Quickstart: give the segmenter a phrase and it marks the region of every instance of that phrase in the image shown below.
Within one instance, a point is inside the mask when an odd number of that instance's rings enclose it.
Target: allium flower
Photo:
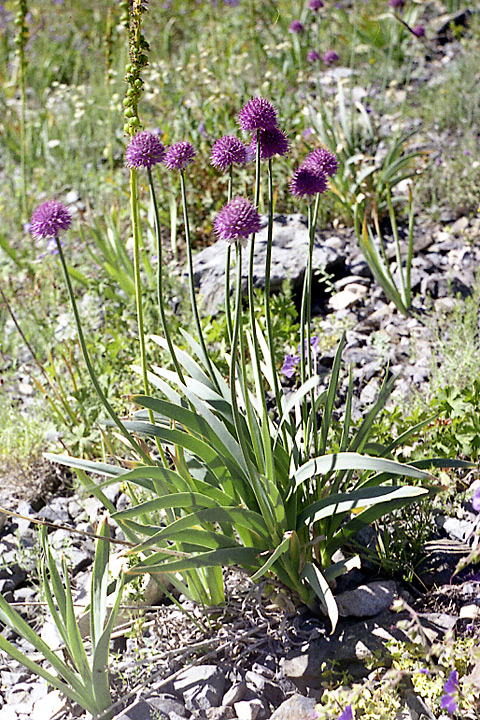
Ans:
[[[237,197],[224,206],[215,219],[214,224],[215,231],[219,238],[224,240],[230,244],[241,238],[248,238],[250,235],[259,231],[261,223],[259,214],[251,202],[245,198]]]
[[[162,162],[165,156],[165,149],[163,145],[160,141],[157,134],[149,131],[144,131],[136,134],[131,140],[127,148],[125,155],[125,163],[128,168],[138,168],[143,167],[150,168],[155,165]]]
[[[279,127],[267,130],[260,130],[259,134],[260,156],[261,160],[266,160],[276,155],[287,155],[289,148],[289,142],[284,132]],[[255,136],[250,143],[250,150],[254,158],[256,155],[257,143]]]
[[[277,124],[277,113],[275,107],[267,99],[260,97],[256,97],[247,102],[238,115],[238,121],[243,131],[254,131],[258,129],[266,130],[275,128]]]
[[[309,9],[313,11],[316,11],[324,6],[324,4],[323,0],[310,0],[308,4]]]
[[[338,61],[339,57],[337,53],[333,50],[328,50],[330,51],[325,52],[322,58],[323,62],[327,65],[331,65]]]
[[[48,201],[37,207],[33,213],[30,222],[30,232],[35,238],[40,239],[57,237],[61,231],[67,230],[70,226],[72,221],[70,213],[62,203],[54,201]]]
[[[289,32],[296,34],[302,33],[304,31],[304,27],[300,20],[295,20],[293,21],[292,21],[289,27]]]
[[[247,160],[247,147],[236,136],[224,136],[216,141],[212,149],[210,158],[212,166],[224,171],[233,164],[244,164]]]
[[[295,173],[290,183],[289,187],[292,194],[300,197],[306,195],[313,195],[325,192],[327,185],[327,178],[325,174],[308,167],[302,165]]]
[[[425,35],[425,29],[422,25],[418,24],[419,25],[415,25],[412,29],[413,34],[417,37],[424,37]]]
[[[400,8],[401,10],[404,6],[405,2],[405,0],[388,0],[388,6],[395,8]]]
[[[175,170],[173,169],[183,170],[186,166],[192,162],[195,156],[195,150],[191,143],[187,141],[180,141],[170,146],[166,151],[164,163],[169,170]]]
[[[350,704],[346,706],[344,710],[341,714],[337,719],[338,720],[353,720],[353,713],[351,705]]]
[[[309,154],[302,166],[313,168],[312,169],[325,174],[331,178],[337,172],[339,164],[338,160],[335,154],[323,148],[318,148]]]
[[[311,50],[307,52],[306,59],[309,62],[315,62],[319,60],[320,60],[320,56],[318,52],[315,50]]]
[[[458,674],[456,670],[453,670],[450,674],[448,679],[444,686],[445,695],[441,699],[441,705],[442,709],[446,709],[449,714],[453,715],[458,708],[458,704],[457,700],[459,688],[458,681]]]

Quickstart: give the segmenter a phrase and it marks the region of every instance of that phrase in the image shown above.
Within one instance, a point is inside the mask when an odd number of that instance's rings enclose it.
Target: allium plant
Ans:
[[[49,456],[78,470],[85,483],[85,470],[107,477],[101,485],[90,482],[89,489],[103,499],[102,486],[122,480],[132,493],[132,507],[112,514],[127,534],[140,539],[126,554],[136,554],[138,561],[127,574],[165,574],[181,592],[199,602],[215,605],[224,601],[223,567],[240,566],[250,571],[254,580],[273,575],[299,600],[314,608],[317,597],[334,628],[339,615],[330,585],[336,576],[358,564],[358,557],[332,564],[332,555],[354,534],[391,510],[433,494],[435,490],[417,483],[431,480],[426,462],[407,465],[390,459],[398,443],[376,448],[375,458],[365,451],[374,419],[386,403],[394,383],[385,381],[372,408],[356,432],[351,429],[353,381],[349,384],[341,443],[337,450],[330,453],[328,443],[341,366],[342,339],[335,358],[328,389],[320,394],[313,359],[316,345],[310,331],[313,250],[319,205],[336,169],[334,155],[313,150],[293,176],[290,187],[298,201],[307,205],[310,238],[302,299],[299,353],[300,386],[290,398],[283,391],[274,350],[269,293],[271,256],[273,245],[273,157],[267,157],[268,204],[266,269],[265,333],[257,319],[253,302],[253,264],[256,234],[262,225],[258,210],[263,132],[277,129],[277,111],[266,98],[253,98],[239,111],[238,122],[256,141],[255,198],[232,197],[230,184],[227,202],[214,221],[215,234],[235,249],[236,269],[235,294],[229,331],[228,378],[224,377],[209,356],[196,315],[197,337],[182,331],[190,352],[174,346],[164,326],[164,336],[152,335],[151,340],[174,355],[175,371],[154,365],[148,372],[148,383],[156,391],[132,398],[140,409],[129,423],[111,418],[129,440],[134,453],[130,471],[117,464],[96,463],[59,456]],[[192,147],[183,141],[166,150],[167,165],[180,173],[192,306],[196,312],[184,171],[194,157]],[[245,241],[249,242],[248,287],[249,323],[244,327],[242,309],[242,252]],[[414,478],[416,485],[398,484],[401,477]],[[75,301],[69,285],[70,298],[75,309]],[[143,492],[138,500],[135,485]]]

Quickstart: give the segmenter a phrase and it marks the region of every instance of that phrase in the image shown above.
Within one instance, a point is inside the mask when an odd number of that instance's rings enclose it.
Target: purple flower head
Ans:
[[[330,177],[334,176],[338,169],[339,163],[335,154],[323,148],[318,148],[310,153],[303,164],[304,166],[325,174]]]
[[[214,229],[219,238],[224,240],[230,244],[241,238],[248,238],[250,235],[259,231],[261,223],[259,214],[251,202],[245,198],[237,197],[227,204],[222,209],[217,215],[214,222]]]
[[[311,50],[307,52],[306,59],[309,62],[315,62],[319,60],[320,60],[320,56],[318,52],[315,50]]]
[[[300,361],[300,356],[296,355],[294,356],[289,354],[285,356],[283,365],[281,369],[281,373],[285,375],[287,378],[291,378],[295,374],[297,366]]]
[[[165,149],[158,137],[157,133],[147,131],[143,131],[136,134],[131,140],[126,150],[125,157],[125,163],[128,168],[138,168],[143,167],[150,168],[155,165],[162,162],[165,156]]]
[[[330,51],[325,52],[322,58],[323,62],[327,65],[329,66],[333,64],[339,60],[339,57],[337,53],[333,50],[328,50]]]
[[[413,34],[417,37],[424,37],[425,35],[425,29],[422,25],[418,24],[419,25],[415,25],[412,29]]]
[[[310,343],[313,353],[317,353],[319,348],[319,340],[318,336],[315,336],[311,338]],[[300,354],[301,348],[301,344],[298,344],[297,350]],[[305,339],[305,350],[307,350],[307,339]]]
[[[247,102],[238,115],[238,121],[243,131],[255,131],[258,129],[267,130],[275,128],[277,124],[277,113],[275,107],[267,99],[260,97],[256,97]]]
[[[474,511],[476,512],[480,512],[480,487],[479,487],[474,494],[472,500],[472,506]]]
[[[279,127],[267,130],[260,130],[259,134],[260,156],[261,160],[266,160],[276,155],[286,155],[289,150],[289,142],[284,132]],[[256,137],[253,137],[250,146],[250,150],[254,157],[256,156],[257,142]]]
[[[40,239],[57,237],[61,231],[67,230],[70,226],[72,221],[70,213],[62,203],[54,201],[48,201],[37,207],[33,213],[30,222],[30,232],[34,238]]]
[[[187,141],[180,141],[170,146],[166,151],[164,163],[169,170],[175,170],[173,169],[183,170],[186,166],[192,162],[195,156],[195,150],[191,143]]]
[[[308,4],[309,9],[315,12],[324,6],[324,4],[323,0],[310,0]]]
[[[216,141],[212,149],[210,159],[213,166],[223,171],[227,169],[233,164],[241,165],[247,162],[247,148],[236,136],[224,136]]]
[[[325,192],[327,185],[327,179],[325,174],[303,165],[295,172],[289,186],[291,194],[301,197],[305,195],[314,195]]]
[[[353,712],[350,704],[346,706],[344,710],[341,714],[337,719],[338,720],[354,720],[353,716]]]
[[[295,20],[293,21],[292,21],[289,27],[289,32],[296,34],[302,33],[304,30],[304,25],[299,20]]]
[[[402,9],[403,8],[405,4],[405,0],[388,0],[388,6],[395,8],[398,8]]]

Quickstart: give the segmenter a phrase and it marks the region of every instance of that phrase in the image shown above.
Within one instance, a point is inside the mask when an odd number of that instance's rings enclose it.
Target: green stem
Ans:
[[[130,169],[130,196],[132,227],[134,243],[134,277],[139,343],[142,375],[145,395],[149,395],[149,389],[148,374],[146,362],[145,337],[144,332],[143,307],[141,293],[140,258],[140,226],[137,195],[138,191],[137,184],[137,175],[136,168]],[[153,412],[149,410],[150,421],[154,424]]]
[[[225,310],[228,336],[231,345],[233,334],[233,328],[231,312],[230,283],[231,248],[231,244],[227,243],[226,251],[225,270]],[[228,184],[227,203],[228,203],[232,200],[233,188],[233,164],[230,165]]]
[[[168,348],[178,376],[181,382],[185,384],[184,376],[177,358],[173,344],[170,335],[163,300],[163,274],[162,247],[159,216],[157,203],[151,168],[147,168],[148,178],[152,203],[154,211],[155,229],[157,248],[158,267],[157,280],[157,289],[159,310],[163,329]]]
[[[180,174],[181,182],[181,189],[186,240],[188,266],[189,272],[189,285],[191,305],[198,337],[202,351],[203,360],[208,371],[210,377],[217,391],[220,392],[212,364],[210,359],[208,353],[204,339],[195,295],[192,248],[187,205],[185,181],[184,171],[182,169]]]
[[[70,301],[74,315],[79,341],[90,378],[97,394],[108,414],[122,434],[128,441],[132,447],[140,456],[147,465],[152,465],[151,459],[138,444],[114,411],[102,390],[98,382],[87,348],[83,332],[82,326],[69,275],[62,247],[58,237],[55,237],[64,276]]]

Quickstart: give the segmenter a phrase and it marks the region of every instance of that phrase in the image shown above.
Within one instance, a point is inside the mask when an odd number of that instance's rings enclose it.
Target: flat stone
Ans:
[[[295,694],[283,702],[272,715],[270,720],[301,720],[315,720],[317,714],[315,709],[316,701],[315,699],[305,697],[299,694]]]
[[[246,685],[243,681],[233,685],[225,694],[222,701],[222,705],[227,706],[233,705],[234,703],[239,701],[243,699],[245,695],[246,689]]]
[[[362,585],[355,589],[346,591],[340,595],[336,597],[337,604],[340,616],[345,617],[351,616],[358,617],[374,617],[389,608],[395,598],[397,587],[395,581],[379,581]]]

